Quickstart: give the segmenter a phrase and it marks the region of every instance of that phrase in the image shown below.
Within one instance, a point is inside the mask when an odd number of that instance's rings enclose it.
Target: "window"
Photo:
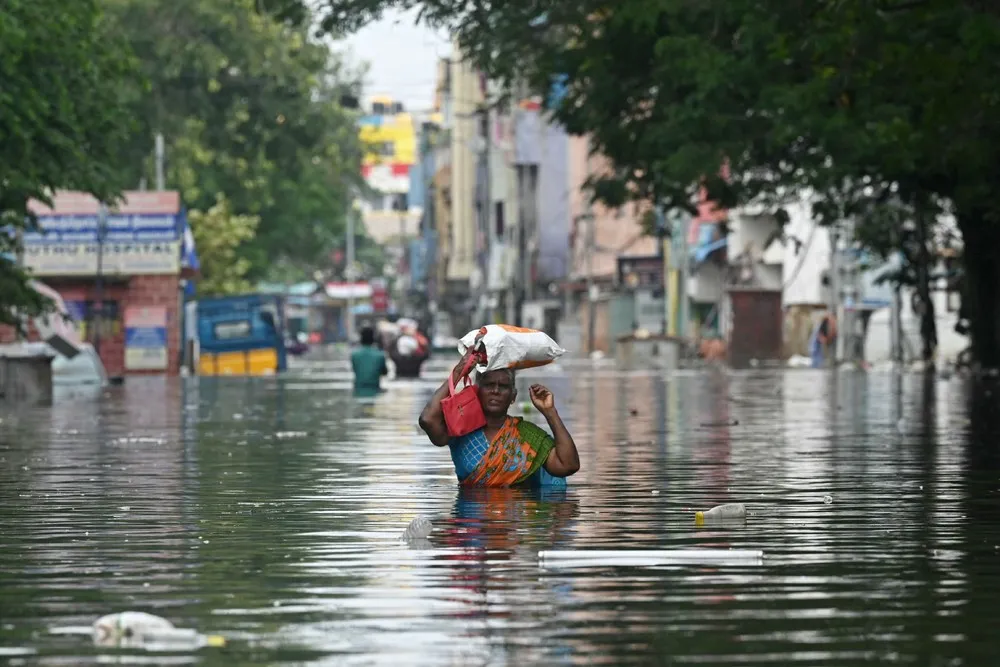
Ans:
[[[214,337],[218,340],[231,340],[249,337],[251,330],[251,324],[249,320],[239,320],[237,321],[230,321],[217,323],[213,328]]]
[[[495,231],[497,238],[503,239],[505,226],[504,215],[504,202],[495,202]]]
[[[98,334],[103,338],[114,337],[122,332],[120,311],[118,302],[113,300],[104,300],[102,309],[99,302],[89,300],[87,301],[72,301],[66,302],[67,310],[76,327],[81,340],[86,341]]]

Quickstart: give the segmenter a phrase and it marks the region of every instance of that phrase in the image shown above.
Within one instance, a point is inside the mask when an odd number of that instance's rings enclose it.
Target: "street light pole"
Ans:
[[[836,369],[842,358],[842,340],[843,334],[842,330],[843,314],[841,308],[841,270],[839,242],[840,237],[839,230],[839,222],[829,228],[830,247],[831,251],[829,275],[829,300],[829,315],[836,321],[837,334],[834,346],[831,351],[830,366]]]
[[[97,247],[95,293],[95,307],[91,309],[91,329],[94,341],[93,345],[96,355],[101,359],[100,343],[101,339],[101,327],[103,323],[104,306],[103,291],[103,250],[105,231],[107,223],[107,208],[103,202],[99,204],[96,235],[97,239]],[[96,326],[93,325],[93,316],[95,308],[98,318]]]
[[[679,231],[680,235],[680,265],[679,300],[680,306],[679,317],[680,321],[679,328],[679,335],[684,339],[691,335],[690,328],[690,299],[688,293],[690,277],[691,277],[688,238],[691,221],[691,215],[686,211],[681,210],[680,215]]]
[[[354,310],[353,284],[355,277],[354,265],[355,259],[355,233],[354,228],[357,211],[352,208],[348,213],[347,219],[346,240],[346,266],[345,277],[349,285],[347,299],[346,330],[348,344],[352,343],[355,327]]]
[[[595,349],[594,342],[596,326],[596,315],[595,310],[597,301],[595,291],[593,260],[596,248],[596,238],[595,217],[593,213],[591,196],[585,193],[585,211],[583,217],[587,225],[586,250],[586,282],[587,286],[588,316],[587,326],[588,338],[588,353],[593,353]],[[585,139],[585,164],[584,183],[588,182],[591,176],[591,143],[588,135]]]
[[[155,136],[155,151],[156,187],[158,191],[163,191],[165,187],[164,161],[165,155],[164,134],[157,132]]]

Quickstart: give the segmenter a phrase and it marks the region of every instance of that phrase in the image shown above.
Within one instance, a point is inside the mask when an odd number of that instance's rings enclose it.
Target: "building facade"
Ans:
[[[176,374],[180,370],[183,290],[182,282],[184,241],[187,230],[186,214],[176,191],[126,193],[120,205],[104,210],[96,199],[84,193],[60,192],[54,196],[52,206],[30,201],[29,208],[38,217],[39,231],[24,234],[24,265],[37,277],[60,294],[82,340],[93,343],[110,377],[137,374]]]
[[[365,150],[362,161],[362,175],[370,191],[359,201],[366,233],[376,242],[396,249],[397,261],[404,265],[409,239],[417,234],[421,215],[420,208],[411,201],[411,189],[413,173],[417,168],[417,129],[412,115],[406,111],[401,103],[388,96],[374,96],[366,104],[367,114],[359,120],[359,135]]]
[[[367,106],[368,113],[359,120],[359,136],[364,148],[362,163],[362,174],[370,188],[387,195],[407,194],[410,187],[410,171],[416,161],[416,127],[411,114],[406,111],[401,103],[388,96],[377,96],[370,99]]]
[[[478,112],[484,99],[478,71],[468,62],[456,56],[450,64],[450,97],[452,112],[450,137],[451,159],[451,222],[448,263],[445,277],[449,283],[465,283],[454,287],[456,291],[462,289],[477,291],[481,284],[481,275],[474,274],[478,252],[482,245],[479,238],[479,212],[476,205],[476,181],[480,150],[480,116]],[[461,54],[457,42],[453,48],[453,53]]]

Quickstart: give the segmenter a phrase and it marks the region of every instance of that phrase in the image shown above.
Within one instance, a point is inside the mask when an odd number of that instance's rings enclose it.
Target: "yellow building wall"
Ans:
[[[398,164],[413,165],[416,160],[416,135],[412,118],[410,114],[404,113],[393,116],[382,116],[382,124],[376,125],[363,122],[359,130],[359,138],[365,146],[365,154],[363,158],[363,165],[368,166],[379,164]],[[377,150],[369,147],[389,142],[393,143],[393,152],[388,156],[379,154]]]

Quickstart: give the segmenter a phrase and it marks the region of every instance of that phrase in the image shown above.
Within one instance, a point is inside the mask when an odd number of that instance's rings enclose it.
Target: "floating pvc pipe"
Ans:
[[[697,549],[682,549],[680,550],[554,550],[538,552],[540,566],[548,568],[573,568],[619,566],[697,565],[757,565],[762,564],[764,553],[759,550]]]

